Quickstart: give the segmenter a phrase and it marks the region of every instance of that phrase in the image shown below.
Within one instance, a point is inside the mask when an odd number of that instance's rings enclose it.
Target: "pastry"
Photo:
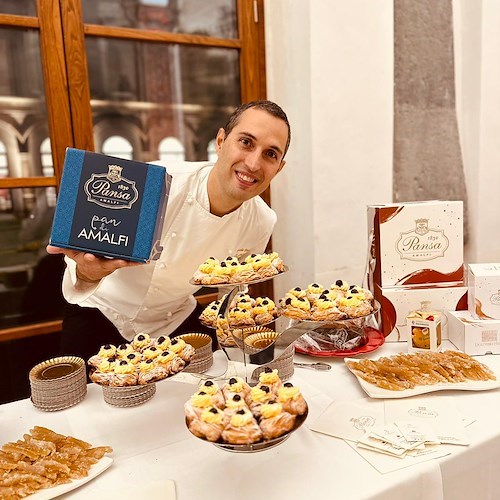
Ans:
[[[320,298],[315,301],[311,311],[311,320],[316,321],[339,320],[347,317],[346,313],[341,311],[336,305],[336,303],[326,298],[322,299]]]
[[[307,292],[301,288],[300,287],[296,287],[290,290],[289,290],[288,294],[295,297],[300,298],[304,298],[307,296]]]
[[[254,324],[259,325],[264,325],[274,321],[275,317],[270,313],[265,305],[259,305],[254,307],[252,311]]]
[[[181,371],[185,366],[185,362],[178,356],[174,352],[166,350],[161,353],[156,359],[156,363],[160,366],[164,367],[167,371],[170,376]]]
[[[230,281],[232,283],[243,283],[253,281],[259,279],[259,275],[254,269],[252,264],[246,261],[242,261],[238,266],[233,275],[231,276]]]
[[[324,287],[318,283],[314,282],[314,283],[309,284],[306,289],[306,295],[308,299],[310,302],[314,302],[317,298],[319,298],[323,291],[324,291]]]
[[[329,287],[333,290],[339,290],[345,293],[347,293],[349,289],[349,285],[346,281],[342,280],[337,280]]]
[[[170,337],[162,335],[156,339],[154,343],[155,346],[163,351],[168,350],[169,346],[170,348],[171,341]]]
[[[127,361],[123,359],[116,362],[114,368],[114,375],[110,381],[110,386],[117,386],[119,387],[135,385],[137,384],[138,378],[135,367],[132,363],[127,362]]]
[[[112,379],[114,375],[114,369],[115,361],[112,357],[101,361],[96,370],[90,373],[90,377],[92,381],[97,383],[101,385],[110,385]]]
[[[223,420],[224,422],[224,426],[228,424],[233,414],[242,408],[249,409],[246,403],[244,398],[239,394],[233,394],[232,396],[226,399],[225,403]]]
[[[231,418],[229,423],[222,432],[222,438],[227,442],[233,444],[249,444],[254,443],[262,439],[262,432],[254,417],[252,415],[248,409],[241,408]]]
[[[191,396],[190,400],[186,402],[184,406],[186,417],[188,421],[188,424],[193,420],[200,417],[203,409],[213,407],[212,397],[208,394],[203,391],[199,391]]]
[[[271,390],[268,386],[262,385],[253,387],[250,392],[246,399],[247,404],[250,409],[252,413],[256,418],[260,417],[260,407],[264,404],[276,400],[276,396]]]
[[[267,255],[272,264],[276,269],[279,273],[284,272],[286,269],[284,264],[281,258],[277,252],[273,252]]]
[[[150,336],[146,333],[140,333],[135,336],[132,342],[132,345],[135,351],[141,351],[151,344],[151,340]]]
[[[250,392],[251,388],[241,377],[231,377],[227,382],[222,388],[223,394],[226,400],[237,394],[245,399]]]
[[[283,386],[281,379],[279,377],[277,369],[272,369],[269,367],[265,367],[263,371],[259,375],[259,385],[263,385],[269,387],[271,391],[277,394],[278,390]]]
[[[162,350],[154,345],[151,345],[145,349],[142,353],[143,358],[146,359],[154,359],[159,356],[162,352]]]
[[[224,408],[225,404],[224,397],[222,391],[218,385],[214,382],[210,380],[207,380],[199,387],[199,391],[205,392],[211,396],[213,401],[214,405],[219,408]]]
[[[310,303],[306,297],[289,297],[285,299],[283,306],[284,307],[283,314],[293,319],[304,320],[308,320],[310,317]]]
[[[272,439],[283,435],[292,430],[295,422],[296,416],[284,411],[281,404],[274,401],[269,402],[269,403],[262,405],[260,409],[261,413],[261,419],[259,424],[265,439]]]
[[[175,338],[171,340],[171,344],[169,350],[173,352],[179,356],[183,361],[187,362],[191,359],[195,352],[195,349],[191,345],[186,343],[183,339],[179,338]]]
[[[215,327],[218,313],[219,311],[220,305],[219,301],[213,301],[204,309],[199,317],[199,320],[206,325],[211,327]]]
[[[123,358],[127,355],[134,351],[134,349],[131,344],[126,343],[122,343],[124,344],[119,345],[116,350],[116,354],[119,358]]]
[[[230,310],[228,316],[228,322],[231,327],[236,326],[242,327],[243,326],[254,326],[255,322],[253,318],[251,310],[247,310],[239,309],[239,307]]]
[[[279,273],[277,270],[267,258],[261,257],[263,258],[258,258],[253,261],[252,264],[254,271],[258,274],[259,278],[264,278],[271,277]]]
[[[374,297],[373,298],[373,294],[370,291],[366,289],[355,285],[351,285],[349,290],[349,294],[358,296],[363,300],[372,301]]]
[[[103,360],[107,360],[109,358],[114,358],[117,350],[115,346],[110,344],[102,345],[98,353],[90,358],[88,361],[89,366],[97,367]]]
[[[236,302],[234,307],[247,311],[252,310],[253,305],[257,302],[246,294],[238,298]]]
[[[209,278],[215,267],[220,264],[219,260],[213,257],[209,257],[208,259],[199,266],[193,277],[194,283],[199,283],[208,284],[206,280]]]
[[[339,310],[347,314],[348,317],[353,318],[364,316],[371,313],[373,309],[372,305],[367,301],[363,300],[356,295],[358,294],[354,294],[341,298],[338,302],[338,306]]]
[[[147,360],[143,360],[139,365],[138,382],[141,385],[143,385],[160,380],[168,376],[168,371],[164,367],[160,365],[155,363],[151,358]]]
[[[202,410],[199,418],[192,419],[188,426],[189,430],[195,435],[213,442],[217,441],[221,436],[223,428],[224,430],[223,417],[223,413],[219,408],[213,407],[209,407]]]
[[[132,352],[128,354],[122,359],[124,359],[128,362],[134,365],[136,365],[142,361],[142,354],[137,352]]]
[[[257,297],[255,305],[252,311],[254,316],[255,323],[258,325],[266,324],[273,321],[278,315],[278,311],[274,302],[270,298],[266,297]]]
[[[303,415],[307,410],[307,404],[300,391],[299,388],[295,387],[292,383],[286,382],[278,391],[278,400],[281,404],[284,411],[296,415]]]

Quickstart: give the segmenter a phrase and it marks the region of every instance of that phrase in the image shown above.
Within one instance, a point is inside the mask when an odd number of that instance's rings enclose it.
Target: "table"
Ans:
[[[435,394],[455,396],[459,407],[464,416],[477,419],[467,428],[472,444],[467,447],[455,447],[451,455],[386,474],[381,474],[365,461],[342,440],[311,431],[307,426],[334,400],[351,400],[367,397],[355,378],[346,368],[341,358],[325,358],[332,366],[331,371],[321,372],[297,368],[291,381],[301,388],[309,404],[308,421],[280,446],[254,454],[235,454],[217,448],[192,436],[184,425],[183,405],[196,388],[190,383],[168,380],[157,383],[157,393],[151,401],[134,408],[117,408],[107,405],[103,400],[101,388],[90,383],[85,401],[64,411],[48,413],[37,410],[27,399],[0,406],[0,439],[2,443],[18,439],[35,424],[84,439],[95,445],[111,445],[114,449],[112,466],[97,478],[76,490],[59,498],[101,498],[111,494],[122,500],[128,498],[126,492],[136,492],[153,482],[161,488],[162,480],[171,479],[175,481],[178,500],[207,499],[211,498],[249,500],[260,496],[268,500],[279,499],[334,498],[343,499],[444,499],[456,500],[473,498],[477,500],[498,498],[500,487],[500,422],[500,389],[482,392],[442,391]],[[388,343],[376,351],[362,356],[375,358],[405,350],[405,343]],[[488,356],[488,364],[500,374],[500,356]],[[318,358],[296,355],[298,361],[312,362]],[[166,498],[160,494],[156,498]]]

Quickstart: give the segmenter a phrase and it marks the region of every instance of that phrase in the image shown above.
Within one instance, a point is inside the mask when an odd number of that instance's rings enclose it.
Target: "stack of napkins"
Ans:
[[[353,401],[333,402],[310,426],[311,430],[343,439],[374,467],[382,473],[388,472],[449,454],[451,449],[444,444],[469,445],[465,427],[472,422],[462,418],[452,397],[428,396],[400,399],[384,400],[375,400],[365,399]]]

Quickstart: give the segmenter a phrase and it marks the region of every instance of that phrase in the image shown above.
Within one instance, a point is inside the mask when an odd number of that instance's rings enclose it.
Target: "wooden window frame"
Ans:
[[[237,0],[238,39],[231,39],[119,27],[84,24],[81,0],[37,0],[37,17],[0,14],[0,27],[39,30],[41,56],[45,88],[45,95],[54,170],[54,177],[24,177],[0,179],[0,188],[58,187],[60,183],[66,147],[73,147],[86,150],[94,150],[92,112],[90,102],[90,92],[85,45],[85,37],[103,37],[137,41],[180,44],[184,45],[234,49],[239,51],[241,92],[242,102],[266,98],[264,26],[264,0]],[[57,320],[0,330],[0,341],[16,339],[60,331],[62,322]],[[252,294],[272,296],[272,280],[252,287]],[[217,297],[212,293],[198,297],[199,303],[206,304]],[[270,205],[269,188],[261,197]]]

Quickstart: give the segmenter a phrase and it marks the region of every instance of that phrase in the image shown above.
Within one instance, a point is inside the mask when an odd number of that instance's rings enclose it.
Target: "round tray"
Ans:
[[[196,283],[192,277],[189,281],[191,285],[204,287],[207,288],[216,288],[229,287],[246,286],[255,284],[267,281],[281,275],[285,273],[289,270],[285,264],[284,270],[272,276],[244,282],[233,283],[227,282],[228,283],[210,284],[206,284]]]
[[[274,447],[280,444],[290,437],[303,423],[306,419],[308,414],[308,407],[303,415],[297,416],[294,427],[291,431],[271,440],[265,440],[250,444],[233,444],[222,442],[211,442],[203,438],[196,437],[201,440],[211,444],[223,450],[236,453],[252,453],[266,450]],[[186,425],[189,429],[186,418]]]
[[[350,357],[365,353],[371,352],[375,350],[379,347],[384,344],[385,340],[383,333],[376,329],[371,327],[366,327],[367,337],[367,342],[362,346],[349,350],[319,350],[311,348],[310,349],[301,347],[295,343],[295,349],[297,353],[319,357]]]

